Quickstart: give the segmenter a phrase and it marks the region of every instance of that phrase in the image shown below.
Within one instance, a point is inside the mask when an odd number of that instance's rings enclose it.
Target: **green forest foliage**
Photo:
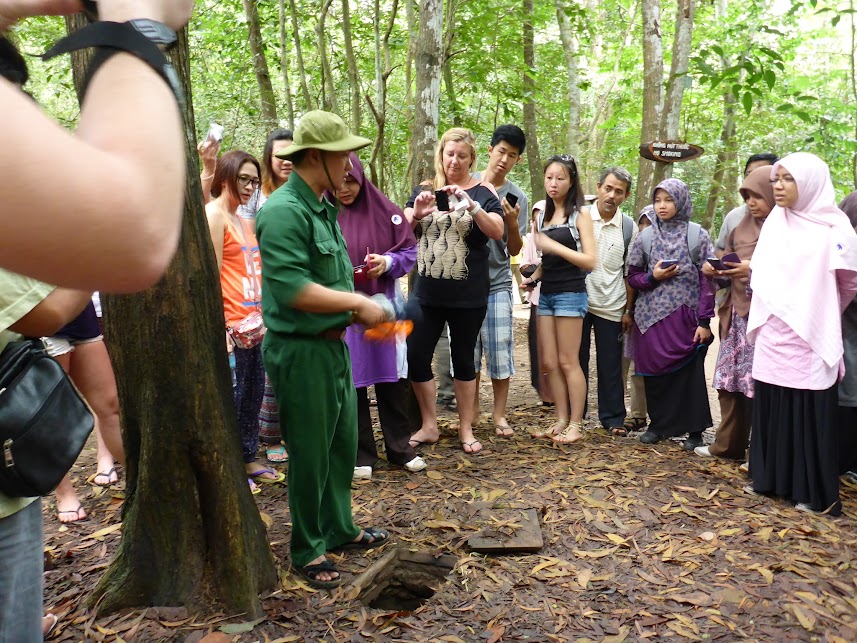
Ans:
[[[724,117],[724,95],[734,98],[736,110],[736,134],[727,144],[735,151],[719,199],[715,224],[727,207],[737,201],[737,183],[746,155],[766,150],[783,155],[798,150],[814,152],[830,164],[838,197],[855,188],[857,89],[854,76],[855,0],[798,2],[794,0],[730,2],[697,3],[691,60],[681,119],[681,138],[707,149],[702,159],[676,165],[674,174],[691,185],[697,214],[705,209]],[[565,151],[568,114],[567,75],[554,2],[540,0],[531,19],[536,33],[536,69],[527,71],[523,66],[522,2],[444,0],[445,11],[454,11],[447,55],[452,87],[441,83],[440,130],[458,124],[474,129],[484,149],[496,124],[522,122],[523,74],[532,73],[536,81],[537,126],[542,157]],[[610,0],[577,4],[562,0],[574,31],[578,52],[580,98],[580,153],[587,191],[592,192],[600,167],[616,164],[636,171],[640,138],[643,72],[641,0]],[[189,31],[192,62],[193,102],[198,132],[203,136],[211,120],[226,126],[225,149],[242,148],[260,156],[266,132],[261,124],[259,90],[253,68],[244,9],[241,0],[206,0],[199,2]],[[409,40],[405,1],[396,1],[396,19],[389,40],[390,66],[386,111],[387,191],[400,202],[407,193],[406,177],[413,104],[406,84]],[[322,75],[316,27],[323,0],[295,0],[300,25],[296,35],[287,19],[288,71],[296,115],[321,105]],[[77,115],[68,57],[44,63],[33,57],[31,92],[61,122],[72,127]],[[350,2],[353,39],[360,75],[360,92],[375,98],[374,1]],[[349,87],[341,18],[342,2],[332,2],[324,25],[336,91],[337,111],[349,122]],[[260,0],[258,7],[270,73],[278,100],[285,101],[280,45],[279,2]],[[26,53],[39,54],[65,32],[61,19],[32,19],[18,27],[17,39]],[[666,1],[662,6],[665,70],[669,69],[675,4]],[[312,105],[303,104],[293,38],[301,38]],[[376,124],[364,99],[361,133],[374,138]],[[521,186],[529,186],[528,171],[542,172],[521,162],[511,177]],[[394,6],[392,0],[381,1],[382,31]],[[285,103],[277,105],[281,124],[287,125]]]

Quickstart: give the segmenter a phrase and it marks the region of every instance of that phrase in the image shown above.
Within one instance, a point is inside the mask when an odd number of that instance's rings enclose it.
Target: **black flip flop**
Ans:
[[[326,559],[323,562],[312,565],[306,565],[302,567],[292,566],[292,569],[312,587],[320,589],[331,589],[339,586],[342,582],[342,578],[341,574],[333,563]],[[318,576],[324,572],[334,572],[339,575],[334,579],[329,581],[323,581],[317,580]]]
[[[363,529],[363,533],[360,540],[344,543],[329,550],[334,552],[352,550],[361,550],[375,548],[389,541],[389,533],[381,529],[371,528]]]

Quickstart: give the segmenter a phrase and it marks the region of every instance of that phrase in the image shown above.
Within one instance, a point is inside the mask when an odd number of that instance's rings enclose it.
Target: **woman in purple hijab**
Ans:
[[[396,297],[396,281],[413,269],[417,254],[416,241],[409,223],[398,206],[393,203],[373,184],[365,178],[363,167],[356,155],[351,153],[352,168],[337,196],[341,206],[338,221],[346,242],[348,253],[355,270],[355,290],[371,295],[382,293],[392,300]],[[361,325],[352,325],[347,330],[346,341],[351,353],[353,378],[358,400],[358,452],[354,475],[355,479],[370,479],[378,457],[373,435],[367,387],[374,384],[380,420],[388,461],[403,466],[413,472],[424,469],[426,464],[409,444],[411,431],[404,405],[407,385],[399,378],[396,342],[373,342],[366,340]]]
[[[687,451],[703,445],[702,432],[712,425],[704,369],[704,356],[711,340],[710,321],[714,314],[714,297],[709,280],[702,275],[699,264],[714,253],[709,233],[691,222],[692,204],[687,186],[678,179],[666,179],[653,190],[654,219],[652,226],[637,236],[629,254],[628,284],[639,292],[634,307],[634,324],[631,330],[637,375],[643,375],[650,424],[647,432],[640,436],[640,441],[651,444],[667,438],[689,434],[683,446]],[[695,249],[689,248],[690,238],[699,239]]]

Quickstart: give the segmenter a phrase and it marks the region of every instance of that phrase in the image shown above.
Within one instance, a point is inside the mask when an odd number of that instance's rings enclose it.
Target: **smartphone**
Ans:
[[[450,208],[449,196],[447,192],[442,190],[435,191],[436,204],[438,211],[443,212],[448,212]]]
[[[661,269],[666,269],[676,265],[679,263],[678,260],[672,259],[665,259],[661,261]]]
[[[742,262],[736,253],[731,253],[718,259],[717,257],[709,257],[707,260],[715,270],[729,270],[733,268],[733,266],[726,265],[725,262],[736,263]]]
[[[521,275],[523,275],[526,279],[532,276],[536,270],[538,266],[530,264],[532,265],[527,265],[520,268]]]
[[[206,139],[207,140],[218,143],[222,143],[223,139],[224,127],[216,123],[211,123],[210,127],[207,134]]]
[[[505,197],[508,204],[511,208],[515,207],[518,201],[518,196],[514,194],[510,193]]]
[[[708,257],[707,262],[716,270],[726,270],[727,268],[718,257]]]

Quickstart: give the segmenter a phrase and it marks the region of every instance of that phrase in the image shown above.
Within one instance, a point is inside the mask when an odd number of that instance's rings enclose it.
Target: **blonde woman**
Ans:
[[[435,405],[436,387],[431,367],[432,355],[445,323],[449,326],[455,393],[459,417],[459,437],[465,453],[477,453],[483,448],[472,432],[476,374],[474,362],[475,343],[486,313],[489,291],[487,239],[501,239],[504,231],[502,208],[494,191],[471,175],[476,169],[476,139],[468,129],[454,127],[443,135],[436,149],[434,178],[416,187],[406,205],[405,215],[411,221],[418,240],[417,273],[413,295],[423,312],[408,340],[409,372],[422,415],[422,426],[409,443],[415,447],[436,442],[439,437]]]

